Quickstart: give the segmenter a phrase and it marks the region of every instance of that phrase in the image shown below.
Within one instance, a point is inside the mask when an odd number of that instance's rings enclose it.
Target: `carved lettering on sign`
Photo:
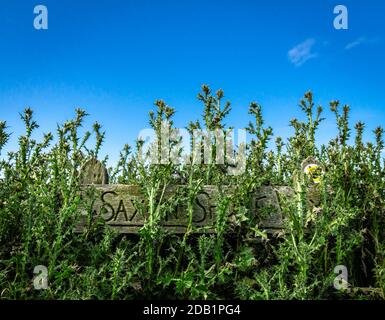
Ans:
[[[145,224],[148,218],[146,198],[141,192],[139,186],[133,185],[108,185],[108,172],[101,161],[91,158],[83,165],[80,176],[80,181],[82,185],[82,196],[86,201],[81,202],[86,204],[83,209],[82,219],[77,229],[79,232],[86,224],[90,212],[92,221],[97,218],[101,218],[105,224],[122,233],[137,233]],[[281,229],[283,218],[279,201],[280,195],[288,195],[292,190],[287,187],[262,186],[255,194],[251,206],[251,213],[260,221],[260,225],[267,230]],[[192,222],[196,232],[215,232],[216,214],[218,195],[218,190],[216,186],[207,185],[203,187],[196,197],[193,207]],[[167,213],[160,223],[163,228],[175,233],[185,233],[188,224],[187,205],[181,204]],[[181,186],[170,186],[165,193],[166,198],[172,196]],[[222,191],[230,195],[234,189],[227,185]],[[230,203],[229,217],[234,216],[234,212]]]
[[[91,190],[95,191],[92,207],[93,219],[99,217],[109,226],[117,230],[122,233],[137,233],[139,229],[143,227],[147,218],[147,213],[143,214],[143,210],[138,209],[139,206],[146,207],[145,198],[141,193],[139,186],[127,185],[91,185],[83,187],[83,196],[91,197],[87,193]],[[254,215],[261,216],[261,225],[267,229],[277,229],[282,228],[282,216],[276,189],[272,187],[266,186],[259,189],[253,199],[251,211]],[[194,203],[192,221],[197,232],[215,232],[215,225],[216,203],[218,195],[217,187],[213,186],[204,186],[201,191],[197,196]],[[188,223],[187,206],[182,204],[176,207],[173,211],[168,213],[161,223],[162,227],[174,233],[181,233],[185,232]],[[175,192],[175,186],[166,191],[166,196],[169,196]],[[84,208],[84,215],[82,224],[84,225],[87,217],[87,208]],[[228,187],[226,192],[231,192]],[[233,214],[230,209],[229,215]]]

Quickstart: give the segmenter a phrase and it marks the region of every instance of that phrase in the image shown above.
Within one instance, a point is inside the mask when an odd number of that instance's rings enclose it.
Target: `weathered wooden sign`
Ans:
[[[140,191],[140,187],[135,185],[105,184],[100,181],[108,182],[108,177],[104,168],[99,162],[93,160],[85,166],[87,168],[86,176],[81,180],[85,183],[82,187],[82,195],[92,201],[91,206],[92,219],[101,218],[106,224],[121,233],[137,233],[144,225],[149,215],[138,208],[145,207],[147,200]],[[252,214],[264,217],[260,224],[267,232],[275,232],[282,228],[282,216],[280,204],[280,197],[291,192],[291,188],[281,187],[263,186],[253,196],[250,209]],[[193,209],[192,221],[195,232],[215,232],[216,214],[219,193],[216,186],[207,185],[203,187],[196,197]],[[168,214],[164,218],[160,223],[164,229],[174,233],[184,233],[188,224],[187,205],[181,204]],[[90,206],[84,208],[84,214],[78,230],[81,230],[89,218]],[[183,186],[172,186],[167,189],[165,195],[166,199],[176,192],[176,188],[183,188]],[[230,206],[228,216],[234,215]],[[231,187],[226,187],[225,192],[231,192]],[[91,173],[94,165],[96,174]]]

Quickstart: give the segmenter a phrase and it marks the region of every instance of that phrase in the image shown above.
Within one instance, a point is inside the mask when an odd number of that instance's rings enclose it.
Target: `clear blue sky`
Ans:
[[[44,131],[55,131],[56,125],[73,116],[75,107],[81,107],[91,114],[87,121],[87,126],[98,120],[107,132],[107,139],[102,153],[109,153],[114,161],[125,142],[133,143],[140,130],[148,126],[148,111],[152,109],[154,100],[160,98],[177,109],[176,126],[183,127],[202,113],[202,108],[196,98],[202,84],[207,83],[214,89],[223,88],[227,99],[232,101],[233,109],[227,123],[241,129],[249,120],[247,113],[249,102],[256,101],[263,105],[266,123],[274,127],[276,135],[287,136],[290,132],[288,125],[290,119],[299,115],[297,104],[305,91],[313,90],[316,102],[327,108],[330,100],[338,99],[352,106],[352,121],[363,120],[371,131],[378,125],[385,125],[385,1],[375,0],[332,0],[212,1],[142,1],[38,0],[0,0],[0,119],[6,121],[14,134],[7,149],[12,151],[23,128],[18,115],[27,105],[33,108],[41,128],[37,137]],[[349,11],[349,30],[336,30],[333,26],[333,7],[338,4],[346,5]],[[38,3],[48,7],[48,30],[35,30],[33,26],[33,9]],[[319,137],[322,143],[334,134],[334,118],[323,124]]]

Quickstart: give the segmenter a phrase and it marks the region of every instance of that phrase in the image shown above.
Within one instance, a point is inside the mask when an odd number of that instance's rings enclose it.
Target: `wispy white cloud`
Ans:
[[[381,38],[377,37],[375,37],[369,38],[365,36],[362,36],[349,43],[345,46],[345,50],[350,50],[358,46],[366,44],[377,44],[381,42]]]
[[[345,50],[349,50],[362,44],[366,42],[367,42],[367,38],[363,36],[361,37],[360,37],[353,41],[349,43],[345,46]]]
[[[314,46],[316,42],[313,38],[310,38],[297,45],[288,51],[288,57],[291,63],[298,67],[302,65],[309,60],[318,56],[318,54],[314,52],[312,52],[313,46]]]

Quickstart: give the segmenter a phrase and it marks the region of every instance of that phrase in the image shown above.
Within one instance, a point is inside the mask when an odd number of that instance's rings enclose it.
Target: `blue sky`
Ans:
[[[202,115],[202,107],[196,98],[202,83],[208,84],[214,89],[223,88],[227,99],[232,100],[233,110],[226,123],[237,128],[245,127],[250,119],[247,113],[249,102],[255,101],[263,105],[267,124],[273,127],[276,135],[288,136],[291,131],[288,125],[291,118],[300,116],[298,102],[306,90],[313,90],[315,101],[327,109],[329,101],[337,99],[352,106],[351,122],[364,121],[369,131],[385,123],[385,1],[374,0],[252,1],[145,1],[42,0],[38,1],[22,0],[0,1],[0,120],[6,120],[13,135],[6,150],[14,149],[23,127],[18,115],[26,106],[32,107],[42,129],[36,134],[55,130],[57,124],[73,116],[75,107],[85,108],[89,114],[86,127],[98,120],[107,132],[106,143],[103,149],[114,160],[125,143],[133,143],[140,130],[148,126],[148,113],[153,107],[154,99],[163,99],[178,110],[174,121],[179,128]],[[333,28],[334,7],[339,4],[346,5],[349,15],[349,30],[337,30]],[[35,30],[33,26],[33,9],[38,3],[48,7],[48,30]],[[328,121],[324,122],[318,136],[320,142],[326,141],[335,134],[334,120],[327,110]]]

